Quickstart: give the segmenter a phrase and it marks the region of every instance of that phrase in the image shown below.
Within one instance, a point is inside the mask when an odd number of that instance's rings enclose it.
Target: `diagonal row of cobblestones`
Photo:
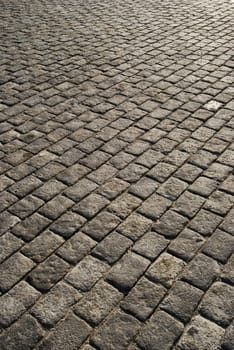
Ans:
[[[232,0],[133,1],[87,0],[39,0],[26,1],[0,0],[0,278],[0,346],[1,350],[221,350],[234,350],[233,302],[234,298],[234,171],[234,123],[234,36],[234,4]]]

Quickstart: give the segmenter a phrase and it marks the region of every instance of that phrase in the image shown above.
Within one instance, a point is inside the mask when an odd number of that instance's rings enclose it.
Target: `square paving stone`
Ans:
[[[234,237],[227,233],[218,229],[208,240],[204,246],[202,250],[204,253],[221,262],[222,263],[226,263],[229,257],[230,257],[234,250]]]
[[[115,198],[120,194],[126,190],[129,185],[128,183],[120,179],[114,178],[113,178],[98,188],[96,192],[101,195],[102,195],[110,200]]]
[[[144,325],[137,337],[136,341],[140,348],[144,350],[167,350],[172,349],[172,347],[175,342],[179,337],[183,331],[183,324],[178,321],[174,318],[166,313],[162,311],[156,311],[150,319],[148,323]]]
[[[151,220],[141,215],[136,213],[133,213],[127,217],[127,219],[120,224],[117,229],[118,231],[127,237],[135,241],[136,240],[142,236],[143,234],[149,230],[152,224]]]
[[[234,287],[224,283],[220,282],[215,282],[207,292],[203,298],[201,303],[199,307],[199,311],[202,315],[210,320],[215,322],[221,326],[225,327],[229,325],[231,321],[233,316],[234,304]]]
[[[199,316],[195,316],[192,320],[190,324],[186,327],[185,331],[179,341],[177,346],[174,348],[177,350],[198,349],[200,350],[215,349],[220,349],[221,339],[224,333],[224,329],[223,329],[214,323]]]
[[[184,261],[173,256],[167,253],[162,253],[156,261],[152,264],[148,270],[147,269],[146,275],[149,279],[157,283],[159,282],[166,286],[167,288],[171,287],[173,283],[181,272],[185,265]]]
[[[44,205],[39,209],[39,213],[45,216],[50,219],[54,220],[56,219],[67,210],[74,205],[74,202],[62,195],[58,195],[52,199]]]
[[[109,200],[108,200],[102,196],[101,196],[97,194],[90,194],[90,195],[85,198],[86,199],[81,200],[78,204],[73,207],[73,210],[78,212],[80,214],[89,219],[93,217],[94,216],[108,204],[109,204]]]
[[[191,260],[204,243],[205,241],[203,237],[197,233],[193,231],[186,228],[171,242],[168,248],[168,251],[176,256],[186,261],[187,261]]]
[[[203,290],[205,290],[209,288],[212,283],[220,273],[220,267],[218,263],[214,260],[204,255],[199,253],[187,266],[183,272],[182,277],[182,279]]]
[[[118,216],[123,219],[124,218],[125,218],[134,210],[140,205],[142,201],[138,198],[137,197],[127,193],[124,193],[118,197],[109,205],[107,209],[112,213]]]
[[[99,280],[108,269],[108,265],[102,261],[99,260],[93,257],[88,255],[82,260],[66,275],[65,280],[71,284],[79,290],[86,292],[86,291],[90,290],[95,283]]]
[[[122,294],[116,289],[109,284],[101,280],[82,298],[82,299],[77,305],[76,303],[75,312],[76,314],[87,321],[89,324],[98,325],[111,311],[119,302],[122,298]]]
[[[89,194],[99,186],[92,181],[85,178],[80,180],[74,185],[69,187],[65,192],[66,196],[67,196],[74,201],[77,202],[82,199],[87,195]]]
[[[50,349],[63,350],[75,350],[80,347],[90,334],[92,329],[88,325],[88,324],[71,313],[69,313],[63,321],[55,328],[53,332],[50,333],[49,337],[45,339],[39,347],[39,350],[46,350]]]
[[[201,298],[203,294],[203,292],[197,288],[196,288],[185,282],[177,281],[172,287],[169,292],[167,296],[160,305],[160,308],[168,312],[185,323],[189,321]]]
[[[149,264],[149,260],[146,259],[134,253],[130,252],[124,255],[113,267],[110,271],[107,276],[107,280],[115,286],[122,291],[126,291],[130,289],[136,282],[144,272],[147,268]]]
[[[193,219],[189,222],[188,227],[192,229],[193,230],[198,232],[204,236],[208,236],[212,234],[216,228],[221,222],[222,221],[222,217],[209,211],[202,209],[201,209]]]
[[[105,321],[96,331],[92,337],[92,342],[96,346],[103,350],[125,350],[134,337],[138,331],[140,327],[140,322],[133,317],[121,311],[117,310],[108,317]]]
[[[8,232],[7,232],[0,237],[0,263],[1,263],[7,258],[20,248],[23,244],[23,241],[19,239],[12,234]]]
[[[29,217],[23,220],[13,227],[12,232],[17,236],[23,239],[28,242],[29,241],[30,241],[35,237],[52,222],[50,220],[37,213],[34,213]]]
[[[131,193],[143,199],[145,199],[155,192],[159,185],[160,184],[156,181],[148,177],[144,177],[132,185],[129,189],[129,193]]]
[[[111,233],[106,237],[93,249],[92,254],[99,258],[104,260],[110,264],[112,264],[118,260],[133,243],[131,240],[115,231]]]
[[[51,230],[58,234],[66,238],[68,238],[72,235],[82,227],[86,221],[86,219],[82,216],[78,214],[71,211],[67,211],[67,212],[58,218],[58,220],[53,223],[50,227]]]
[[[48,327],[54,326],[65,314],[68,308],[77,302],[81,298],[81,294],[77,290],[71,286],[63,282],[60,282],[55,286],[46,294],[34,305],[31,311],[32,315],[36,317],[42,324]]]
[[[173,209],[181,214],[191,218],[197,213],[205,201],[205,199],[188,191],[185,191],[177,200],[174,204]]]
[[[206,209],[223,216],[227,214],[227,213],[231,208],[233,206],[234,200],[233,196],[230,195],[224,192],[218,190],[212,193],[212,194],[206,202],[204,206],[204,209]]]
[[[31,286],[27,283],[25,281],[21,281],[15,286],[7,293],[1,296],[0,301],[0,325],[3,327],[9,327],[11,323],[17,320],[26,310],[28,308],[34,304],[41,294]]]
[[[24,277],[35,265],[33,261],[26,257],[22,254],[18,252],[17,252],[10,257],[6,260],[0,265],[0,290],[4,292],[8,291],[11,287]]]
[[[67,261],[72,264],[75,264],[86,256],[96,244],[96,241],[95,241],[88,236],[81,232],[78,232],[75,234],[69,239],[57,250],[57,254],[61,257]]]
[[[70,265],[62,259],[60,258],[55,255],[51,255],[51,256],[42,262],[41,264],[37,265],[35,269],[28,275],[28,279],[29,283],[33,285],[38,290],[43,292],[47,291],[63,277],[69,269]]]
[[[183,216],[172,210],[168,210],[162,217],[153,224],[152,229],[168,238],[173,238],[175,237],[181,232],[188,221],[188,219]]]
[[[147,319],[163,298],[167,291],[163,286],[154,284],[145,278],[143,276],[136,285],[132,289],[121,304],[121,307],[132,314],[136,317],[143,321]]]
[[[120,218],[106,211],[102,211],[102,212],[95,217],[95,218],[90,221],[83,227],[83,231],[96,240],[100,241],[101,240],[108,234],[118,226],[121,222]]]
[[[151,260],[153,260],[158,256],[160,255],[162,251],[166,248],[169,243],[169,241],[165,239],[165,238],[155,232],[148,232],[142,236],[134,245],[132,248],[132,250],[141,255]]]
[[[30,315],[26,314],[16,322],[3,333],[0,336],[0,345],[2,350],[18,350],[33,349],[36,345],[41,339],[43,337],[44,333],[38,322]]]
[[[31,259],[37,262],[41,262],[42,261],[55,251],[64,241],[65,240],[61,237],[48,230],[47,230],[43,232],[32,241],[24,246],[21,251],[25,255]]]
[[[154,220],[159,218],[171,205],[171,201],[157,194],[152,194],[148,199],[147,198],[138,210],[139,212],[149,218]]]

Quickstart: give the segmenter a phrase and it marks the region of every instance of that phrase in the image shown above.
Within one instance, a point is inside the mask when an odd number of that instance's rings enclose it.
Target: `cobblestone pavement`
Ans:
[[[234,350],[233,304],[234,300],[234,207],[234,146],[233,142],[234,114],[234,0],[144,0],[102,0],[0,0],[0,170],[0,326],[0,350],[170,350]]]

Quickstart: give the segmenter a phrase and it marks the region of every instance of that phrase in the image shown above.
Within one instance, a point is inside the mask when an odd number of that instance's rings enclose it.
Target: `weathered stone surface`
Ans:
[[[149,264],[148,260],[134,253],[129,252],[131,253],[127,253],[116,263],[107,276],[107,280],[112,283],[120,289],[124,291],[129,290],[135,283],[144,272]]]
[[[141,255],[151,260],[153,260],[166,248],[169,243],[170,242],[163,237],[155,232],[148,232],[142,236],[134,245],[132,249],[132,250]]]
[[[136,285],[132,289],[128,295],[121,304],[121,307],[129,312],[138,318],[143,321],[147,319],[160,302],[162,298],[163,298],[167,291],[163,286],[154,284],[145,278],[143,276]]]
[[[199,309],[200,313],[205,317],[215,322],[220,325],[225,327],[229,325],[231,321],[233,316],[234,302],[234,289],[233,287],[221,282],[215,282],[207,292],[201,302]]]
[[[111,311],[118,303],[122,299],[122,294],[116,289],[109,284],[101,280],[94,286],[91,291],[87,293],[75,307],[75,313],[79,316],[86,320],[89,324],[98,325]]]
[[[171,201],[157,194],[153,194],[144,202],[138,210],[140,213],[151,219],[157,219],[170,207],[171,203]]]
[[[75,264],[84,258],[96,244],[97,243],[88,236],[81,232],[78,232],[68,240],[57,250],[57,254],[70,263]]]
[[[45,339],[39,347],[40,350],[44,350],[48,349],[55,350],[74,350],[80,347],[89,335],[91,331],[91,329],[85,322],[74,315],[74,314],[70,313],[55,329],[50,335],[47,339]]]
[[[169,244],[168,251],[182,259],[186,260],[187,261],[191,260],[204,243],[205,241],[203,237],[197,233],[191,230],[186,228]]]
[[[122,224],[118,226],[117,230],[124,235],[129,238],[130,238],[135,241],[136,240],[140,237],[147,231],[150,229],[152,222],[151,220],[143,216],[136,213],[134,213],[128,216],[128,217]]]
[[[41,291],[47,291],[58,281],[64,276],[71,266],[66,262],[60,258],[55,255],[52,255],[49,257],[41,263],[29,274],[28,279],[31,284],[36,288]]]
[[[78,214],[71,211],[68,211],[57,219],[50,227],[50,229],[56,233],[57,233],[66,238],[68,238],[72,235],[82,227],[86,221],[86,219]]]
[[[59,282],[58,284],[51,289],[49,293],[44,296],[35,304],[31,311],[31,312],[43,325],[50,326],[54,326],[65,314],[68,308],[81,298],[81,294],[77,290],[71,286],[63,282]]]
[[[0,263],[1,263],[12,254],[16,251],[23,245],[23,241],[19,239],[10,233],[8,232],[6,233],[0,237]]]
[[[1,349],[6,350],[18,350],[33,349],[37,342],[43,337],[44,333],[38,322],[30,315],[26,314],[15,323],[3,333],[0,336],[0,343]]]
[[[141,324],[136,319],[129,315],[117,310],[117,311],[110,315],[106,320],[94,334],[92,338],[92,342],[96,345],[103,350],[124,350],[131,341],[136,334]]]
[[[1,1],[0,29],[0,264],[0,326],[0,336],[10,335],[3,349],[86,350],[174,350],[183,341],[183,350],[222,350],[232,350],[230,318],[234,277],[233,234],[234,175],[233,171],[234,87],[232,41],[233,6],[230,1],[130,1],[92,0],[33,1],[29,7],[25,1]],[[32,330],[26,342],[23,332],[14,331],[25,317],[33,313]],[[190,329],[191,343],[184,341],[192,320],[203,317],[199,330]],[[186,331],[182,336],[182,323]]]
[[[137,344],[143,349],[146,350],[150,349],[155,350],[169,350],[173,345],[183,331],[183,325],[178,321],[171,316],[166,313],[162,311],[156,311],[150,319],[148,323],[143,327],[140,333],[136,339]]]
[[[221,262],[221,263],[225,263],[233,252],[234,252],[234,237],[227,233],[218,229],[207,242],[204,246],[202,250],[204,253]]]
[[[109,201],[105,198],[104,197],[97,194],[91,194],[88,196],[73,207],[73,210],[84,216],[85,218],[89,219],[93,217],[109,203]]]
[[[234,328],[234,324],[232,321],[232,323],[226,330],[221,342],[223,349],[227,350],[231,350],[234,346],[234,340],[233,336]]]
[[[202,291],[194,287],[187,283],[181,281],[177,281],[172,287],[169,293],[160,305],[160,308],[170,313],[183,322],[188,322],[192,316],[192,315],[198,304],[203,294]]]
[[[191,323],[187,327],[184,333],[180,339],[178,345],[174,348],[177,350],[186,350],[190,348],[193,349],[205,350],[210,349],[215,349],[220,350],[221,339],[224,333],[224,329],[223,329],[217,325],[210,321],[205,319],[200,316],[195,316]]]
[[[167,238],[173,238],[177,236],[179,232],[181,232],[184,227],[188,221],[188,219],[172,210],[168,210],[159,220],[157,220],[153,226],[153,229],[157,232],[163,235]]]
[[[183,273],[182,278],[195,286],[204,290],[208,289],[209,287],[220,272],[220,268],[218,263],[214,260],[202,254],[198,254],[189,264],[185,269]]]
[[[9,290],[12,286],[25,276],[35,265],[32,260],[29,259],[21,254],[22,253],[17,252],[9,258],[3,262],[0,266],[0,290],[4,292]]]
[[[106,261],[110,264],[111,264],[117,261],[133,243],[131,240],[122,235],[115,231],[111,233],[105,238],[93,249],[92,254]]]
[[[93,238],[99,241],[100,240],[102,239],[119,225],[121,221],[118,217],[106,211],[102,211],[102,212],[84,226],[83,231]]]
[[[43,232],[28,244],[26,245],[21,249],[22,253],[31,259],[37,262],[37,263],[42,261],[55,251],[64,241],[62,237],[59,236],[48,230],[47,230]]]
[[[0,322],[1,326],[8,327],[11,323],[19,318],[23,312],[25,312],[27,308],[33,305],[36,300],[40,297],[40,293],[31,286],[24,281],[22,281],[12,288],[9,292],[5,294],[0,297],[0,315],[1,313]]]
[[[106,271],[108,269],[108,265],[107,265],[103,262],[91,256],[86,256],[83,260],[78,263],[65,278],[65,280],[74,286],[79,290],[83,291],[87,291],[91,289],[91,288],[102,276]]]
[[[175,257],[167,253],[162,253],[159,257],[150,267],[147,271],[146,274],[152,281],[159,282],[161,283],[167,287],[171,287],[171,286],[177,277],[180,272],[181,272],[185,265],[185,264],[182,260]]]

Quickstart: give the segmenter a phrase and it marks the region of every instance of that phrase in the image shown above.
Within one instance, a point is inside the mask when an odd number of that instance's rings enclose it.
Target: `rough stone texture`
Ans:
[[[109,316],[106,320],[96,332],[92,338],[92,342],[100,348],[98,349],[107,350],[122,350],[126,349],[126,347],[131,341],[136,334],[140,326],[140,322],[131,316],[121,311],[117,310]]]
[[[77,349],[172,350],[183,344],[183,350],[222,350],[232,350],[230,316],[234,278],[233,231],[234,178],[233,171],[234,152],[233,139],[234,96],[233,53],[233,1],[207,0],[142,1],[56,0],[6,1],[0,0],[0,267],[1,344],[0,349]],[[200,330],[187,331],[197,318]],[[27,341],[22,328],[29,331]],[[182,336],[182,322],[186,332]],[[140,332],[146,328],[153,331]]]
[[[37,263],[42,261],[50,255],[56,249],[64,242],[63,238],[59,236],[48,230],[46,230],[28,244],[21,249],[21,252],[28,257],[37,262]]]
[[[30,315],[26,314],[15,323],[3,333],[0,336],[0,341],[1,349],[6,350],[18,350],[33,349],[37,342],[43,337],[44,333],[38,322]]]
[[[128,295],[121,304],[121,307],[129,312],[138,318],[143,321],[147,319],[160,302],[166,293],[167,289],[160,285],[156,285],[145,278],[143,276],[136,285],[132,289]]]
[[[40,296],[40,293],[27,283],[22,281],[11,289],[8,293],[5,294],[0,297],[0,312],[1,316],[0,321],[1,326],[8,327],[13,321],[17,320],[22,313],[26,311],[26,309],[33,305]]]
[[[55,255],[52,255],[38,265],[36,267],[29,275],[28,278],[29,282],[36,288],[41,291],[47,291],[57,282],[64,276],[70,267],[70,265],[60,258]]]
[[[221,344],[223,348],[223,349],[227,350],[231,350],[234,346],[234,339],[233,335],[234,329],[234,324],[232,321],[232,324],[227,328],[225,333],[222,339]]]
[[[215,322],[220,325],[225,327],[229,325],[231,321],[233,316],[234,302],[234,288],[228,285],[221,282],[215,282],[207,292],[204,297],[200,305],[199,310],[202,315],[207,318]]]
[[[168,251],[182,259],[186,260],[187,261],[191,260],[204,243],[205,241],[202,236],[201,236],[197,233],[193,231],[188,229],[185,229],[169,244]]]
[[[101,280],[95,286],[91,291],[87,293],[75,307],[75,313],[93,325],[99,324],[111,311],[118,303],[122,299],[122,294],[117,290],[107,283]]]
[[[189,264],[185,269],[183,274],[183,278],[187,281],[200,288],[206,290],[212,283],[220,272],[220,268],[217,262],[214,260],[202,254],[198,254]]]
[[[149,321],[142,329],[136,340],[137,344],[143,349],[146,350],[150,349],[155,350],[163,349],[161,350],[169,350],[177,339],[181,334],[183,330],[183,325],[178,321],[171,316],[166,313],[162,311],[158,311],[151,317]]]
[[[178,350],[197,349],[202,350],[210,349],[219,350],[221,349],[220,345],[222,337],[224,333],[224,329],[213,323],[205,319],[200,316],[195,316],[187,327],[178,344],[174,349]]]
[[[35,265],[32,260],[29,259],[21,254],[21,253],[18,252],[14,254],[0,265],[0,290],[4,292],[9,290],[9,289],[26,275]]]
[[[128,290],[134,285],[137,280],[144,272],[149,264],[148,260],[134,253],[130,252],[125,254],[115,265],[108,274],[107,279],[116,286],[123,291]]]
[[[100,279],[108,267],[105,263],[91,256],[86,256],[82,261],[77,264],[65,278],[65,280],[74,286],[78,289],[82,291],[87,291],[96,283],[98,279]]]
[[[203,294],[200,290],[190,285],[190,284],[179,281],[177,281],[171,289],[169,294],[163,301],[160,305],[160,308],[168,312],[178,318],[185,323],[189,321],[201,298]]]
[[[230,256],[234,251],[234,237],[227,233],[220,230],[216,230],[214,234],[212,236],[207,242],[204,246],[202,251],[206,254],[219,261],[222,263],[228,262],[227,261]]]
[[[81,294],[74,288],[63,282],[60,282],[52,288],[49,293],[39,300],[32,309],[31,312],[43,325],[50,326],[54,326],[65,314],[68,308],[81,298]]]
[[[77,232],[76,234],[69,239],[57,250],[57,254],[70,263],[75,264],[84,258],[96,244],[96,242],[90,238],[90,237],[81,232]]]
[[[39,347],[40,350],[44,350],[49,349],[54,350],[58,350],[62,349],[71,350],[79,348],[88,336],[91,330],[91,328],[82,320],[81,320],[73,314],[71,313],[60,323],[45,341]]]
[[[111,264],[117,261],[133,243],[131,240],[122,235],[115,231],[110,234],[98,244],[97,244],[95,248],[93,249],[92,254],[106,261],[110,264]]]
[[[181,260],[173,256],[166,253],[162,253],[159,257],[150,267],[147,271],[146,274],[149,278],[156,282],[160,282],[161,283],[167,287],[171,287],[172,284],[182,270],[185,265],[185,263]]]

